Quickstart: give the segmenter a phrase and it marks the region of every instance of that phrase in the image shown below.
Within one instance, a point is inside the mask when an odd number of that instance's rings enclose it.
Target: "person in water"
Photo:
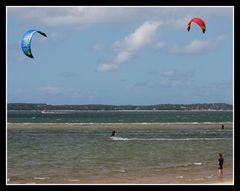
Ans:
[[[110,136],[115,136],[115,132],[116,133],[114,129],[112,132],[112,135]]]
[[[224,129],[224,125],[222,123],[222,129]]]
[[[223,165],[224,161],[223,157],[221,153],[219,153],[219,157],[218,162],[219,166],[218,170],[219,168],[219,177],[223,177]]]

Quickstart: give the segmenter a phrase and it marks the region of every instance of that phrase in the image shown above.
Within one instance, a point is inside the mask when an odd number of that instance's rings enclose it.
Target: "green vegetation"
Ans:
[[[98,111],[105,110],[109,111],[112,110],[137,110],[135,111],[142,110],[157,110],[155,111],[162,110],[232,110],[233,106],[231,104],[219,103],[215,103],[193,104],[169,104],[147,105],[138,105],[140,106],[134,105],[103,105],[99,104],[79,105],[52,105],[37,103],[8,103],[7,105],[7,109],[10,110],[83,110],[81,111],[92,110]]]

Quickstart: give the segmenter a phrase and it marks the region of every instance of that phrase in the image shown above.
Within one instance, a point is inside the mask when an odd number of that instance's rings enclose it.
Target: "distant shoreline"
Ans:
[[[233,112],[233,110],[216,110],[210,109],[202,110],[204,109],[198,110],[54,110],[50,109],[48,110],[6,110],[9,111],[35,111],[44,112],[42,113],[47,112],[58,112],[56,111],[63,112],[78,112],[76,111],[83,112]]]
[[[89,111],[222,111],[230,110],[232,111],[234,109],[232,104],[220,103],[205,103],[183,104],[164,104],[142,105],[120,105],[96,104],[64,105],[54,105],[42,103],[8,103],[7,105],[7,109],[10,110],[43,110],[41,111],[48,110],[68,110]]]

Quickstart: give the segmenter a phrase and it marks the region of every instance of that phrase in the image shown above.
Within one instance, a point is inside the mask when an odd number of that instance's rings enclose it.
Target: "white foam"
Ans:
[[[182,176],[178,176],[175,178],[181,179],[184,177]]]
[[[196,162],[192,164],[195,164],[193,165],[199,166],[203,164],[200,162]]]
[[[116,137],[108,137],[111,139],[116,141],[121,140],[132,140],[128,138]]]
[[[214,175],[212,173],[209,177],[208,175],[207,178],[213,178]]]
[[[78,179],[69,179],[68,181],[74,182],[78,182],[80,180]]]
[[[175,138],[177,139],[171,138],[132,138],[116,137],[108,137],[112,140],[117,141],[203,141],[208,140],[206,141],[222,140],[229,140],[232,138]]]
[[[34,177],[34,179],[39,180],[44,180],[49,178],[47,177]]]

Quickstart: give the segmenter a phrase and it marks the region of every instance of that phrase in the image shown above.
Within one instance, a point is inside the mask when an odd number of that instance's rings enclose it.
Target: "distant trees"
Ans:
[[[91,110],[95,111],[99,111],[103,110],[106,111],[133,110],[151,110],[155,111],[162,110],[212,110],[232,110],[233,108],[234,107],[230,104],[222,103],[207,103],[199,104],[201,103],[193,104],[169,104],[147,105],[108,105],[98,104],[76,105],[51,105],[40,103],[8,103],[7,105],[7,109],[10,110],[79,110],[86,111]]]

